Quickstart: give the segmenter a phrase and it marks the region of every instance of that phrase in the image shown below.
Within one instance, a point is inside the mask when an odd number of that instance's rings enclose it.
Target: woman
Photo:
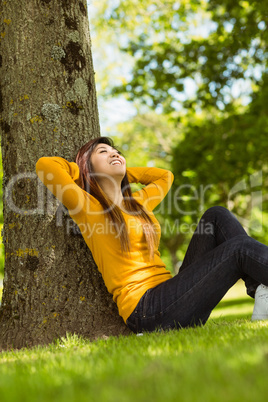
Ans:
[[[117,304],[119,312],[132,332],[152,331],[158,328],[166,329],[200,325],[206,322],[211,312],[228,290],[240,277],[244,280],[249,295],[255,298],[255,302],[252,320],[268,319],[268,247],[249,237],[235,217],[224,207],[213,207],[207,210],[201,219],[191,240],[179,273],[173,278],[162,261],[158,249],[160,237],[160,227],[152,211],[162,200],[170,189],[173,179],[173,174],[167,170],[155,168],[126,168],[126,162],[109,137],[99,137],[90,141],[79,150],[75,164],[59,157],[42,157],[36,164],[37,175],[48,188],[68,209],[71,217],[78,225],[86,243],[90,249],[108,290]],[[132,194],[129,182],[141,183],[146,186]]]

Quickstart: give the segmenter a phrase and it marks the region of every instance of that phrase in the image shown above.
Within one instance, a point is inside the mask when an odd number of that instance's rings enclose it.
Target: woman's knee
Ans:
[[[209,218],[214,220],[214,218],[221,217],[223,216],[224,217],[231,214],[231,212],[226,208],[222,206],[213,206],[209,208],[204,212],[202,218],[210,217]]]

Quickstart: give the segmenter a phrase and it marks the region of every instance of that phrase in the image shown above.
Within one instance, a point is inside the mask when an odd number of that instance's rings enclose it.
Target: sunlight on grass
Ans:
[[[246,318],[250,317],[252,313],[254,304],[254,299],[253,299],[247,295],[245,285],[243,281],[239,280],[227,293],[222,300],[218,305],[213,311],[210,318],[214,318],[239,315],[240,317],[243,316]]]
[[[248,298],[250,297],[247,295],[245,285],[243,280],[239,280],[226,294],[223,299],[223,300],[236,299],[240,299],[245,297]]]
[[[268,372],[268,354],[267,323],[252,323],[247,320],[238,320],[231,322],[226,319],[207,323],[202,327],[151,333],[138,337],[133,334],[129,336],[111,337],[92,342],[74,335],[68,335],[59,339],[46,347],[37,347],[30,350],[24,349],[19,351],[1,352],[0,357],[0,382],[1,402],[25,401],[30,402],[42,401],[69,402],[110,402],[117,401],[141,402],[151,400],[156,402],[169,401],[199,401],[201,396],[203,401],[228,402],[244,401],[250,402],[254,400],[265,401],[268,390],[267,376]]]
[[[258,322],[251,322],[250,317],[254,301],[246,295],[243,282],[239,281],[228,293],[216,308],[205,326],[164,332],[145,333],[138,337],[134,334],[90,341],[75,334],[68,334],[48,346],[29,349],[6,351],[0,352],[0,402],[89,402],[109,402],[120,401],[127,402],[166,401],[171,402],[184,401],[229,402],[251,402],[256,399],[260,402],[266,401],[268,392],[268,321]]]

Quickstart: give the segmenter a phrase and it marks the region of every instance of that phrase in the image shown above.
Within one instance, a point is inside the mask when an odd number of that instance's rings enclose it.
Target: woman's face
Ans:
[[[124,157],[114,148],[106,144],[101,144],[97,145],[93,152],[91,156],[91,163],[93,167],[95,173],[98,174],[100,179],[106,177],[104,176],[120,177],[123,179],[126,173],[126,161]],[[98,177],[95,178],[98,179]]]

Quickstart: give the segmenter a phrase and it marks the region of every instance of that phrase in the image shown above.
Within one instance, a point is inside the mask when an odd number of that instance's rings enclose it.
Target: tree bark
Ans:
[[[65,336],[67,332],[74,333],[94,339],[100,336],[116,335],[129,332],[119,315],[115,304],[107,291],[90,253],[81,236],[74,235],[73,223],[60,204],[39,182],[35,173],[35,163],[42,156],[61,156],[71,161],[80,147],[91,138],[100,135],[86,0],[1,0],[0,100],[3,167],[4,207],[4,221],[3,240],[5,247],[5,269],[3,295],[0,317],[0,348],[18,348],[48,343],[60,336]]]

